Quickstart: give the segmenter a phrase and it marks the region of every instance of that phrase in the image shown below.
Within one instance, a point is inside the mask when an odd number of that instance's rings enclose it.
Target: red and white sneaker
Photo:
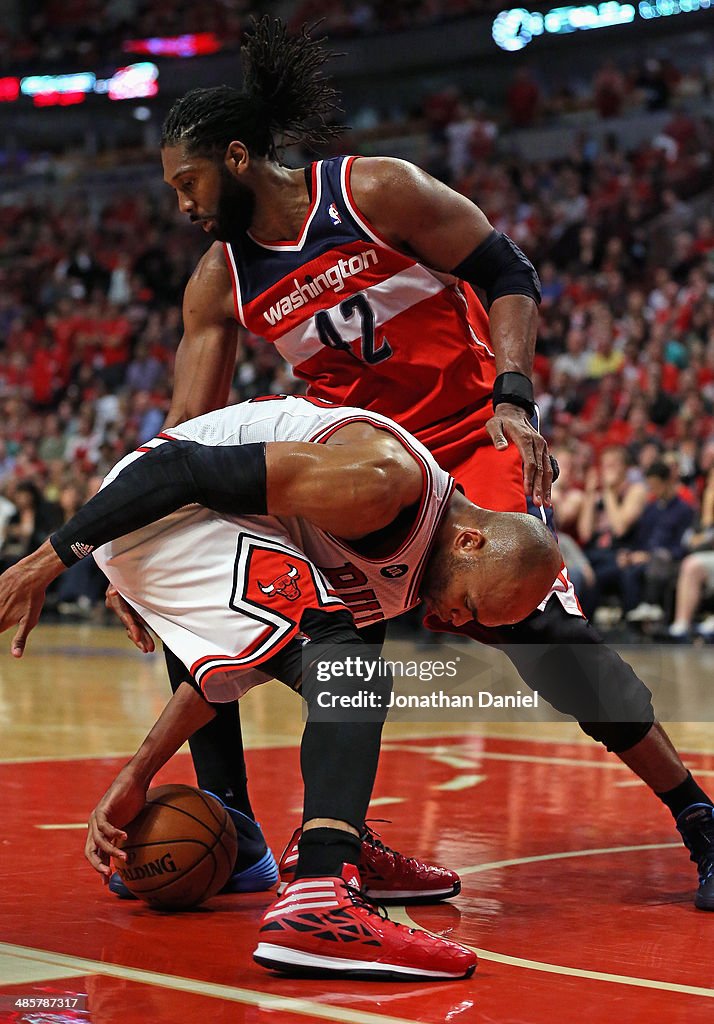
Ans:
[[[385,911],[366,902],[360,892],[360,878],[353,865],[343,865],[342,875],[336,877],[302,878],[292,881],[264,915],[259,932],[259,943],[253,955],[256,962],[266,968],[293,975],[326,975],[371,980],[456,980],[471,977],[476,967],[476,956],[472,951],[458,944],[417,929],[411,929],[390,920]]]
[[[438,902],[458,895],[461,889],[461,882],[457,873],[441,866],[428,864],[411,857],[407,857],[385,845],[375,831],[365,825],[361,838],[362,842],[359,869],[362,880],[362,895],[372,902],[408,904]],[[283,853],[279,862],[280,884],[278,892],[282,893],[287,885],[294,879],[298,856],[298,841],[302,831],[297,828]]]

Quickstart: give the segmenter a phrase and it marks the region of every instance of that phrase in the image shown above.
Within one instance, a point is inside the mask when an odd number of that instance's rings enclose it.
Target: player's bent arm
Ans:
[[[471,201],[407,161],[386,157],[364,157],[355,160],[351,174],[351,188],[357,206],[381,235],[396,247],[436,270],[449,273],[495,230],[483,212]]]
[[[550,504],[552,472],[546,444],[529,422],[535,411],[531,382],[541,288],[535,268],[512,240],[494,229],[485,215],[474,203],[408,162],[389,158],[362,158],[355,161],[350,179],[356,204],[375,227],[389,242],[433,269],[447,273],[485,291],[488,300],[491,342],[494,350],[498,377],[494,397],[495,415],[487,427],[496,448],[505,449],[511,440],[517,445],[524,464],[524,488],[539,503]],[[504,379],[500,375],[513,374],[518,376]]]
[[[346,539],[357,539],[389,525],[401,511],[420,500],[423,489],[423,477],[418,463],[402,444],[384,432],[378,432],[372,440],[358,444],[343,443],[332,445],[301,444],[288,447],[279,443],[267,445],[267,496],[269,513],[279,515],[299,515],[322,529]]]
[[[217,242],[199,262],[186,288],[183,304],[184,333],[176,354],[173,395],[164,426],[167,428],[226,405],[228,400],[235,363],[238,333],[238,325],[234,317],[232,287],[221,247]]]
[[[201,504],[220,512],[239,515],[293,515],[312,520],[321,528],[351,540],[388,526],[400,511],[420,500],[424,483],[419,465],[401,444],[385,432],[377,430],[375,439],[357,444],[318,445],[286,442],[210,447],[187,441],[167,441],[130,464],[38,549],[0,576],[0,632],[18,626],[11,648],[13,656],[22,657],[29,634],[39,620],[46,589],[53,580],[92,549],[157,520],[187,504]]]
[[[135,777],[148,785],[159,770],[194,733],[213,719],[216,713],[213,707],[193,685],[186,681],[180,684],[164,708],[157,721],[128,765]]]
[[[317,525],[347,538],[363,536],[390,523],[399,511],[418,500],[423,486],[420,468],[399,442],[384,432],[377,432],[378,439],[358,446],[344,444],[326,445],[286,442],[257,443],[231,446],[205,446],[193,441],[168,441],[131,463],[50,537],[53,548],[67,567],[93,549],[158,520],[187,504],[199,504],[223,514],[257,516],[268,514],[291,515],[309,519]]]
[[[419,465],[400,443],[382,431],[375,440],[357,445],[345,444],[321,445],[286,442],[210,447],[187,441],[166,442],[129,465],[33,553],[0,576],[0,632],[18,625],[11,647],[14,657],[22,657],[29,634],[39,619],[47,587],[57,576],[91,549],[155,521],[188,504],[202,504],[219,512],[241,515],[293,515],[312,520],[318,526],[348,539],[361,537],[389,525],[400,511],[420,499],[424,483]]]
[[[147,791],[155,774],[194,732],[201,728],[215,717],[215,711],[197,690],[185,681],[179,686],[135,755],[122,770],[92,812],[89,819],[85,855],[92,866],[107,879],[110,874],[109,858],[126,859],[120,845],[127,838],[122,828],[144,808]]]
[[[357,205],[378,231],[397,248],[413,256],[426,266],[467,281],[486,291],[490,308],[499,298],[517,296],[531,301],[529,305],[514,304],[514,310],[523,309],[531,313],[540,299],[540,285],[534,266],[508,237],[495,230],[478,206],[414,165],[396,158],[360,158],[355,162],[351,177],[353,194]]]

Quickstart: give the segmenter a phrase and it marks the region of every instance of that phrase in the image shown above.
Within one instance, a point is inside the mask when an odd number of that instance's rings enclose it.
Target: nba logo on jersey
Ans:
[[[334,202],[332,202],[328,209],[328,213],[334,225],[338,225],[342,223],[342,220]]]

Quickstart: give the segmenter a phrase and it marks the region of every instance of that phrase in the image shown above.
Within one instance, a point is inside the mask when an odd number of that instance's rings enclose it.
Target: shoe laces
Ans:
[[[362,893],[360,889],[345,882],[345,887],[352,902],[356,907],[378,917],[381,922],[389,923],[396,928],[401,928],[405,927],[392,920],[389,916],[386,907],[380,904],[375,904],[367,900]],[[407,928],[409,934],[414,934],[415,929]]]
[[[378,833],[374,830],[365,822],[361,838],[372,846],[393,857],[399,862],[407,863],[410,862],[417,863],[416,859],[412,857],[408,857],[385,844]],[[390,824],[390,819],[369,819],[372,821]]]

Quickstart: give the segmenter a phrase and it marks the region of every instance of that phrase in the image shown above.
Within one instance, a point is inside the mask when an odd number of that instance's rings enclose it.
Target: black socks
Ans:
[[[712,805],[712,801],[693,778],[689,771],[684,781],[672,789],[665,792],[656,794],[659,798],[669,809],[676,820],[685,809],[693,804],[699,803]]]
[[[343,863],[358,865],[360,856],[361,840],[351,833],[332,828],[314,828],[303,832],[298,843],[299,854],[295,878],[322,876],[340,876]]]

